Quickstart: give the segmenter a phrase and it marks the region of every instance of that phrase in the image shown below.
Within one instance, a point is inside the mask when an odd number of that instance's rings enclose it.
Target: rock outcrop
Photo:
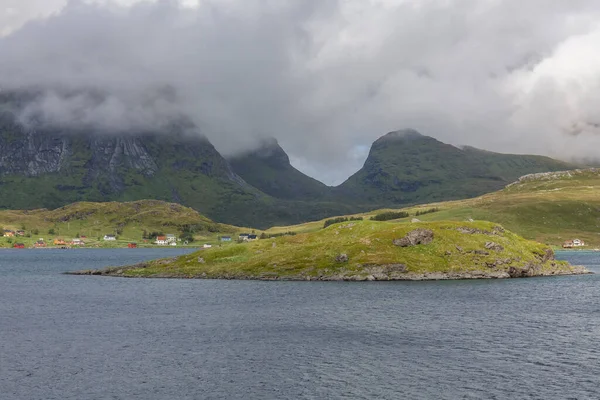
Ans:
[[[434,238],[434,234],[432,230],[420,228],[412,231],[408,233],[405,237],[393,240],[393,244],[400,247],[406,247],[418,245],[424,245],[428,244],[432,242]]]

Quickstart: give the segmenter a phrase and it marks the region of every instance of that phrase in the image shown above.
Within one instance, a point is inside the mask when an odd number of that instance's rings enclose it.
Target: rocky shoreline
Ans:
[[[386,273],[380,271],[391,266],[382,266],[369,269],[367,275],[355,275],[336,274],[328,276],[288,276],[266,275],[255,276],[245,275],[235,275],[227,274],[210,276],[204,273],[196,275],[170,274],[159,274],[147,276],[136,276],[141,278],[180,279],[203,279],[236,280],[285,281],[416,281],[462,280],[479,279],[505,279],[561,276],[594,274],[582,266],[572,266],[569,271],[558,269],[554,270],[528,269],[510,269],[506,271],[488,271],[476,270],[460,272],[439,272],[417,273],[408,272]],[[123,267],[113,267],[95,270],[85,270],[64,272],[69,275],[86,275],[130,278],[134,276],[125,274],[128,270],[143,269],[147,267],[148,263],[140,263],[131,266]]]

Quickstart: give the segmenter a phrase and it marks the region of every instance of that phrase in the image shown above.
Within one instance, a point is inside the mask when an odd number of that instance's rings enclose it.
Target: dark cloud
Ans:
[[[599,140],[596,111],[600,105],[600,24],[600,6],[594,1],[549,2],[545,0],[468,0],[446,1],[422,0],[303,0],[284,2],[257,0],[203,0],[198,8],[184,8],[176,1],[141,2],[129,7],[72,2],[56,14],[29,23],[0,40],[0,86],[3,91],[30,89],[44,92],[25,108],[22,119],[41,118],[52,123],[126,130],[153,128],[182,117],[190,120],[223,152],[229,154],[254,146],[263,137],[275,136],[300,168],[329,183],[337,183],[360,167],[370,142],[388,131],[409,127],[454,144],[468,144],[492,150],[542,153],[565,158],[571,156],[594,157]]]

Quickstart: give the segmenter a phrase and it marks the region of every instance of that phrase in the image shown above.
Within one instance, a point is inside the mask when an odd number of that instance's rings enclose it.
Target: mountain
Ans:
[[[500,189],[523,175],[531,173],[574,169],[574,165],[541,156],[501,154],[481,150],[470,147],[460,148],[444,143],[413,130],[403,130],[388,133],[374,142],[364,166],[335,190],[340,197],[349,198],[360,204],[377,204],[381,206],[393,206],[472,197]]]
[[[252,186],[239,176],[206,138],[196,135],[186,134],[186,124],[174,124],[149,132],[106,132],[81,129],[77,130],[44,126],[27,127],[20,123],[11,109],[0,107],[0,208],[15,209],[55,208],[78,201],[131,201],[143,199],[153,199],[179,203],[193,208],[219,222],[259,228],[300,222],[352,211],[351,207],[331,202],[303,201],[302,190],[296,199],[284,194],[280,200]],[[295,175],[295,183],[303,179],[314,187],[316,191],[326,187],[294,170],[288,163],[288,172]],[[314,195],[308,190],[305,196]]]
[[[257,149],[229,158],[232,167],[246,182],[265,193],[276,198],[292,200],[322,200],[331,198],[331,188],[295,169],[291,164],[288,156],[275,139],[263,140]]]
[[[292,166],[286,153],[275,140],[264,141],[259,148],[226,160],[202,135],[188,133],[194,128],[184,119],[147,131],[104,131],[91,127],[78,129],[43,125],[32,120],[24,126],[16,116],[32,94],[0,96],[0,209],[18,209],[55,208],[79,201],[101,202],[152,199],[178,203],[192,208],[215,221],[234,225],[261,228],[293,224],[377,208],[470,197],[499,189],[523,174],[569,169],[574,166],[545,157],[497,154],[472,148],[457,148],[411,130],[388,133],[374,143],[363,168],[338,187],[329,187],[303,174]]]

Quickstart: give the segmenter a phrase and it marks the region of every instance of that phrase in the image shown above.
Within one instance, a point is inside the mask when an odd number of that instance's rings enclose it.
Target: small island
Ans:
[[[491,222],[458,222],[454,221],[399,223],[364,220],[337,223],[315,232],[257,240],[253,242],[227,245],[201,250],[184,256],[141,263],[131,266],[69,272],[78,275],[101,275],[127,277],[275,280],[343,281],[437,280],[456,279],[490,279],[582,274],[591,273],[583,267],[556,260],[552,249],[545,245],[525,239]]]

